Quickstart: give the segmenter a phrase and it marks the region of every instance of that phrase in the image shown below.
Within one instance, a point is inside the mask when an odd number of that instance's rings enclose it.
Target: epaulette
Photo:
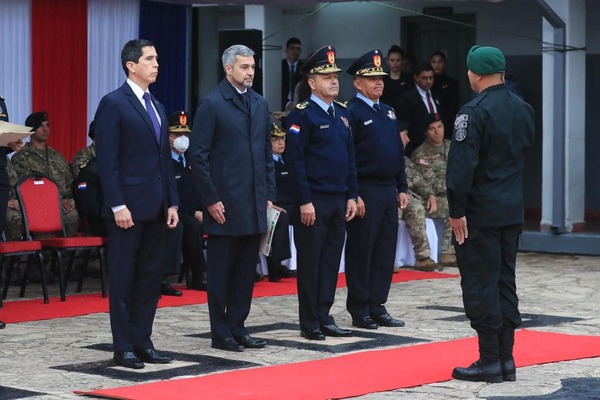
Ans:
[[[335,103],[340,106],[344,108],[347,108],[347,100],[346,102],[342,102],[335,100],[334,101]]]
[[[310,102],[308,101],[303,101],[305,102],[298,103],[296,106],[297,109],[302,110],[307,108],[310,104]]]

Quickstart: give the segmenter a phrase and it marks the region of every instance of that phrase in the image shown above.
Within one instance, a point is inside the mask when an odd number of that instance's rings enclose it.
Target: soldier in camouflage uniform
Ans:
[[[94,120],[90,124],[88,132],[88,137],[93,141],[90,145],[79,150],[73,157],[71,163],[71,169],[73,177],[75,178],[79,175],[79,170],[90,161],[96,158],[95,149],[95,145]]]
[[[25,125],[33,127],[34,131],[30,138],[30,142],[25,145],[22,150],[16,153],[12,159],[12,166],[18,179],[35,174],[40,174],[49,177],[55,181],[59,188],[62,201],[61,205],[64,225],[68,236],[75,236],[79,228],[79,222],[77,213],[71,190],[71,185],[73,180],[73,176],[65,157],[58,152],[47,145],[47,142],[50,130],[47,112],[43,111],[30,114],[25,121]]]
[[[417,270],[426,271],[443,270],[443,266],[436,263],[431,258],[431,251],[426,231],[426,214],[425,203],[421,197],[416,193],[414,183],[421,180],[414,165],[412,163],[409,158],[405,157],[405,169],[409,190],[408,192],[410,200],[408,205],[403,211],[399,210],[401,217],[405,222],[414,249],[416,261],[414,267]]]
[[[449,212],[446,194],[446,169],[448,152],[450,147],[450,140],[444,139],[444,126],[438,114],[429,114],[425,124],[426,128],[425,133],[426,141],[413,152],[411,159],[415,173],[412,185],[413,190],[425,201],[424,205],[427,211],[427,217],[434,219],[442,219],[444,223],[444,231],[442,243],[442,254],[439,261],[443,266],[457,266],[456,256],[451,242],[452,236],[452,230],[449,223]]]
[[[10,187],[8,204],[4,231],[7,240],[20,240],[23,234],[22,227],[22,217],[19,204],[17,199],[15,187],[18,180],[18,177],[12,166],[11,159],[7,157],[7,165],[6,169],[8,174]]]

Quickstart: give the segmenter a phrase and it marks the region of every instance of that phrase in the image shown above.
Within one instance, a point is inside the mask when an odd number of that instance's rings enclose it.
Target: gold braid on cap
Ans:
[[[173,126],[170,126],[169,128],[169,132],[175,133],[186,132],[188,133],[191,132],[191,131],[187,125],[177,125]]]
[[[355,74],[356,76],[371,72],[384,72],[383,68],[379,67],[373,67],[371,68],[367,68],[356,71]]]
[[[309,71],[310,74],[318,73],[328,69],[338,69],[337,65],[334,63],[332,64],[328,64],[320,66],[313,68],[310,70]]]

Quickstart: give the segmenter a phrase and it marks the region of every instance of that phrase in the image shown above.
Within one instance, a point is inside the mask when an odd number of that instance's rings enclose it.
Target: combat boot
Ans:
[[[514,329],[504,325],[501,329],[499,336],[499,357],[501,362],[503,378],[504,381],[516,381],[516,369],[513,356],[514,338]]]
[[[439,263],[445,267],[456,267],[458,266],[457,259],[455,254],[442,254],[440,258]]]
[[[443,270],[443,266],[437,263],[430,258],[428,256],[427,258],[423,258],[416,260],[414,269],[416,270],[430,272],[437,270]]]
[[[493,383],[499,383],[503,381],[503,375],[502,366],[499,357],[499,343],[498,334],[482,333],[478,333],[480,358],[475,362],[466,368],[462,367],[455,367],[451,375],[456,379],[471,381],[477,381]]]

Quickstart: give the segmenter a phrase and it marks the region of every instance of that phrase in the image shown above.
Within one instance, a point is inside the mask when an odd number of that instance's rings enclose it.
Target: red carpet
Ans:
[[[273,399],[300,400],[342,398],[417,386],[450,380],[453,366],[467,366],[477,358],[477,340],[473,337],[451,341],[423,344],[385,350],[369,351],[314,361],[241,370],[198,377],[158,382],[133,386],[76,393],[117,399],[138,400],[161,400],[168,398],[183,400],[196,400],[201,392],[201,399],[255,399],[268,400]],[[524,330],[516,332],[515,358],[518,367],[600,356],[600,336],[579,336]]]
[[[18,301],[4,301],[4,308],[0,309],[0,320],[9,323],[23,322],[59,318],[73,317],[95,313],[108,312],[108,299],[103,299],[98,292],[93,294],[67,295],[67,302],[60,302],[59,297],[51,298],[49,304],[44,304],[42,299]],[[273,296],[288,295],[297,293],[296,278],[289,278],[277,283],[272,283],[267,280],[256,283],[253,294],[254,298]],[[202,304],[207,302],[206,292],[183,290],[184,294],[182,297],[175,297],[163,296],[159,302],[159,308],[197,304]],[[413,271],[415,270],[403,270],[393,275],[393,283],[405,282],[415,280],[453,278],[459,276],[443,273]],[[345,274],[339,274],[338,287],[346,287]]]

